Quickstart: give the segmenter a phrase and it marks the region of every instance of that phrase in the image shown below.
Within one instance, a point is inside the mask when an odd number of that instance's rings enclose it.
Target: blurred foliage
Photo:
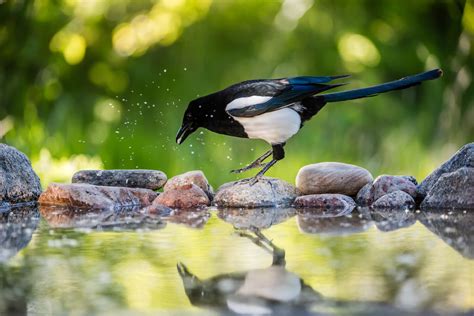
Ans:
[[[197,96],[209,93],[245,79],[353,73],[350,88],[391,80],[435,67],[443,68],[445,75],[435,82],[428,82],[417,88],[367,99],[330,105],[289,142],[287,157],[268,174],[292,181],[298,169],[305,164],[320,161],[343,161],[362,165],[375,173],[405,173],[423,177],[464,143],[474,140],[474,92],[471,84],[473,67],[474,2],[422,0],[409,2],[396,0],[374,1],[286,0],[282,1],[142,0],[93,1],[79,0],[2,0],[0,7],[0,138],[23,151],[30,156],[44,183],[54,180],[67,180],[76,169],[88,167],[123,168],[158,168],[171,175],[191,169],[204,169],[214,186],[234,178],[227,171],[248,162],[266,150],[264,142],[235,139],[205,131],[192,136],[181,148],[174,143],[174,137],[188,102]]]

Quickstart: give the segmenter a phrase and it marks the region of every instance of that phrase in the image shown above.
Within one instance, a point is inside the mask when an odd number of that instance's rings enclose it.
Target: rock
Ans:
[[[82,170],[75,173],[72,178],[72,183],[83,183],[104,186],[131,187],[132,188],[144,188],[154,190],[160,189],[166,183],[167,179],[166,175],[161,171],[155,170],[133,169],[127,170],[121,169],[119,170]]]
[[[200,208],[205,207],[210,205],[210,201],[208,197],[204,191],[196,185],[192,184],[187,184],[178,187],[174,189],[170,189],[165,191],[157,197],[153,203],[153,205],[157,204],[161,204],[167,206],[171,208],[186,209]]]
[[[238,229],[254,229],[252,228],[265,229],[283,222],[294,216],[297,211],[293,208],[265,208],[242,209],[230,208],[218,209],[218,217],[231,224]]]
[[[335,162],[324,162],[305,166],[299,170],[296,179],[296,185],[298,189],[303,195],[327,193],[337,193],[351,196],[355,196],[363,186],[370,182],[372,182],[373,178],[369,171],[363,168],[353,165]]]
[[[302,233],[327,235],[328,236],[347,235],[362,232],[368,229],[373,225],[372,221],[368,220],[364,216],[353,213],[349,215],[328,217],[322,217],[316,214],[310,214],[304,213],[297,215],[297,222],[299,229]]]
[[[251,186],[249,182],[232,182],[222,185],[215,196],[214,203],[220,207],[254,208],[263,207],[281,207],[290,206],[298,194],[296,188],[290,184],[282,180],[273,178],[264,177],[252,186]]]
[[[297,208],[304,208],[309,211],[313,212],[322,213],[326,213],[336,215],[349,214],[356,206],[354,200],[350,197],[345,195],[337,194],[315,194],[311,195],[308,195],[297,197],[293,205]]]
[[[376,201],[383,196],[392,192],[398,191],[402,191],[408,194],[414,198],[417,196],[417,188],[415,184],[406,176],[381,175],[374,180],[371,191],[371,197],[372,201]]]
[[[372,208],[393,209],[399,210],[402,209],[415,209],[415,202],[412,196],[407,193],[403,191],[398,190],[385,195],[376,200],[372,205]]]
[[[13,147],[0,143],[0,205],[9,206],[9,204],[36,201],[40,195],[42,190],[39,178],[32,169],[29,159],[22,153]]]
[[[447,209],[469,209],[474,211],[474,168],[462,167],[451,173],[447,173],[442,175],[430,190],[421,205],[422,209],[430,208]]]
[[[42,216],[47,222],[50,227],[57,228],[85,228],[116,231],[119,229],[133,230],[140,229],[146,229],[150,230],[161,229],[165,227],[166,223],[162,221],[160,216],[142,211],[140,207],[128,207],[117,209],[80,209],[68,206],[40,205],[40,211]]]
[[[201,170],[196,170],[194,171],[190,171],[183,174],[178,175],[168,180],[168,181],[164,187],[164,191],[166,191],[179,188],[181,186],[190,184],[194,184],[200,188],[206,193],[210,200],[212,200],[214,195],[213,190],[204,174]]]
[[[111,209],[130,206],[146,206],[151,204],[154,199],[159,195],[155,192],[147,189],[132,188],[101,186],[86,184],[63,184],[53,183],[48,186],[46,191],[42,193],[39,199],[39,203],[45,205],[56,205],[71,206],[79,208],[98,209]]]
[[[427,195],[432,188],[443,174],[453,172],[460,168],[465,167],[474,168],[474,142],[465,145],[448,160],[439,167],[434,171],[426,178],[424,179],[418,187],[419,191],[423,196]]]
[[[368,183],[362,187],[358,193],[356,197],[356,201],[357,205],[362,206],[368,206],[372,204],[373,203],[372,196],[372,183]]]

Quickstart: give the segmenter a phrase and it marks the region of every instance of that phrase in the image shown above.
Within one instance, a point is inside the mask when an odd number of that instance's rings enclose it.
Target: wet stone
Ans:
[[[154,190],[161,189],[167,180],[166,174],[161,171],[156,170],[134,169],[127,170],[125,169],[118,169],[116,170],[82,170],[75,173],[72,178],[72,183],[83,183],[104,186],[112,186],[136,188],[144,188]]]
[[[153,205],[159,204],[164,205],[171,208],[184,209],[189,209],[202,208],[210,205],[210,201],[207,195],[201,188],[196,185],[192,184],[186,184],[178,187],[166,190],[161,194],[154,200]]]
[[[357,205],[362,206],[368,206],[372,204],[373,203],[372,196],[372,183],[367,183],[366,185],[361,188],[356,197],[356,201]]]
[[[297,211],[293,208],[257,208],[247,209],[226,208],[218,210],[218,217],[231,224],[238,229],[251,229],[256,228],[261,229],[265,229],[283,222],[294,216]]]
[[[131,206],[146,206],[151,204],[154,199],[159,195],[156,192],[146,189],[118,187],[103,186],[99,186],[87,184],[67,184],[52,183],[48,187],[41,195],[39,199],[39,203],[45,205],[56,205],[71,206],[79,208],[106,209],[110,209]]]
[[[451,173],[447,173],[442,175],[431,189],[421,205],[422,209],[428,208],[451,209],[468,209],[474,212],[474,168],[463,167]]]
[[[403,228],[408,227],[416,223],[416,217],[414,211],[402,209],[378,208],[374,208],[370,210],[370,216],[375,223],[376,227],[381,231],[387,232],[392,231]]]
[[[398,190],[400,191],[395,191],[385,195],[376,200],[372,205],[372,208],[393,209],[401,210],[404,209],[415,209],[415,201],[412,196],[405,192]]]
[[[352,234],[365,231],[373,225],[373,222],[360,214],[354,213],[349,215],[337,216],[319,216],[318,214],[306,213],[300,213],[298,210],[297,221],[299,229],[302,233],[313,234],[318,234],[332,236]]]
[[[249,182],[241,181],[227,183],[221,186],[215,196],[214,202],[217,206],[222,207],[250,208],[267,207],[281,207],[290,206],[298,195],[295,187],[283,180],[272,178],[264,177],[252,185]]]
[[[418,187],[419,191],[423,196],[429,193],[429,192],[435,185],[440,177],[444,174],[453,172],[460,168],[465,167],[474,168],[474,143],[470,143],[465,145],[448,160],[439,167],[434,171],[426,178],[424,179]]]
[[[314,194],[312,195],[308,195],[297,197],[293,205],[297,208],[309,209],[313,212],[323,213],[338,214],[347,214],[351,212],[356,206],[355,201],[350,197],[345,195],[339,194]]]
[[[214,194],[213,190],[204,174],[201,170],[194,170],[175,176],[168,180],[164,187],[164,191],[172,190],[173,189],[177,189],[184,185],[193,184],[197,186],[203,190],[207,195],[210,200],[212,200]]]
[[[374,179],[368,170],[354,165],[336,162],[324,162],[305,166],[299,170],[296,179],[296,185],[301,194],[307,195],[311,194],[334,193],[342,194],[351,196],[355,196],[363,186],[370,182]]]
[[[10,207],[11,204],[36,201],[40,195],[42,191],[39,178],[33,170],[30,161],[24,154],[13,147],[0,143],[0,207]]]

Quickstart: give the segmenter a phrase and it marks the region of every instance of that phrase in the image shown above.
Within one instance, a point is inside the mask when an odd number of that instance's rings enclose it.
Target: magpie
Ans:
[[[344,83],[330,83],[335,80],[349,77],[349,75],[327,76],[307,76],[273,79],[250,80],[232,85],[220,91],[192,100],[185,111],[181,126],[175,139],[178,144],[183,143],[188,136],[201,127],[217,133],[237,137],[264,140],[273,147],[247,166],[230,172],[239,173],[255,168],[263,167],[251,180],[255,184],[275,163],[285,157],[284,147],[287,141],[301,129],[304,123],[317,114],[327,103],[344,101],[374,96],[388,91],[405,89],[419,84],[424,81],[436,79],[442,75],[440,68],[428,71],[397,80],[369,87],[332,93],[320,94],[325,91],[344,85]],[[263,163],[271,155],[272,159],[268,163]]]

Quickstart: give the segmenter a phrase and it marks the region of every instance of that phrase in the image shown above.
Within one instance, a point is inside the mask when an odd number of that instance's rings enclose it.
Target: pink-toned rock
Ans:
[[[107,209],[120,207],[139,206],[146,206],[151,204],[158,194],[151,190],[145,189],[118,187],[100,186],[85,184],[67,184],[51,183],[48,187],[41,195],[39,199],[39,203],[45,205],[54,205],[71,206],[79,208],[102,209]]]
[[[184,185],[193,184],[197,186],[203,190],[208,196],[212,201],[213,194],[213,190],[204,174],[201,170],[194,170],[175,176],[168,180],[164,187],[164,191],[176,189]]]
[[[354,200],[350,197],[345,195],[337,194],[314,194],[312,195],[308,195],[297,197],[293,205],[297,208],[310,208],[315,211],[319,211],[333,213],[350,213],[356,206]]]
[[[373,201],[377,200],[381,197],[392,192],[398,191],[402,191],[408,193],[411,197],[415,198],[417,190],[416,185],[405,176],[381,175],[374,180],[372,188],[372,197]]]
[[[185,209],[200,208],[210,205],[210,201],[208,197],[204,191],[196,185],[192,184],[185,184],[187,185],[182,185],[176,188],[173,188],[165,191],[156,198],[153,202],[153,204],[161,204],[173,208]]]

